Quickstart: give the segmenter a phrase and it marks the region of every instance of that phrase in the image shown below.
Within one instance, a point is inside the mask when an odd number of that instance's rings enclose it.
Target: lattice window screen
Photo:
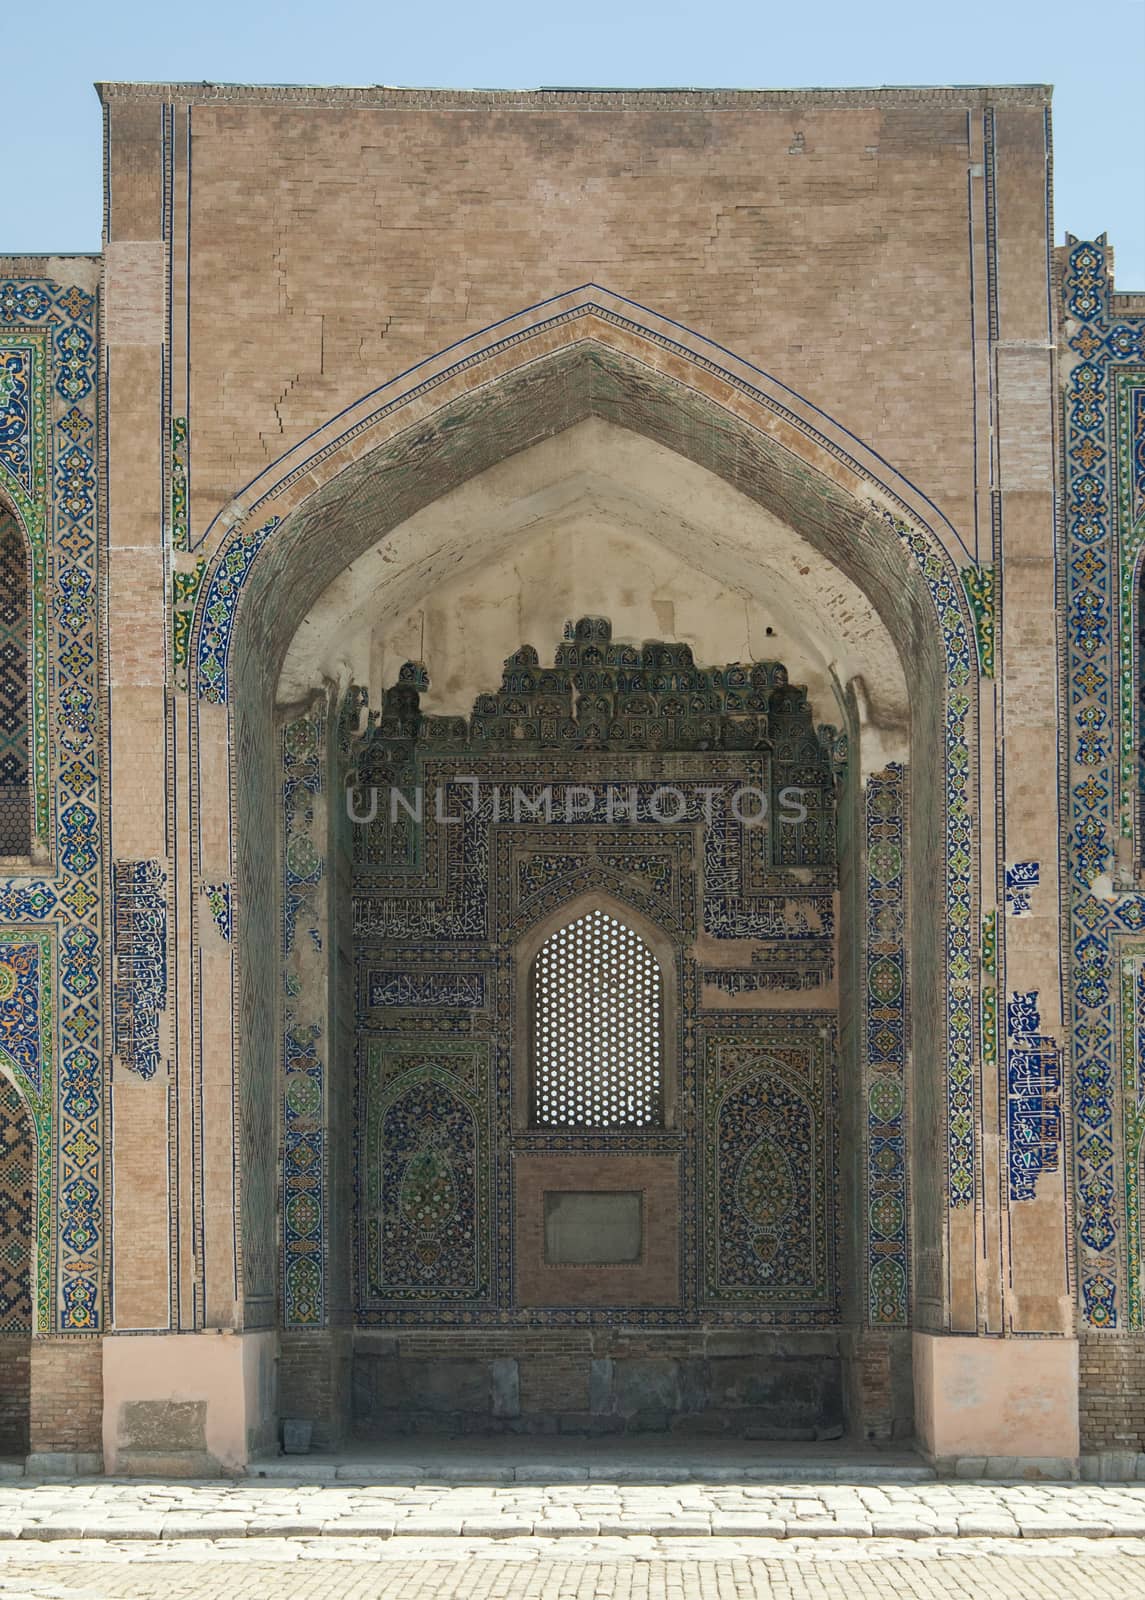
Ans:
[[[593,910],[552,933],[539,951],[533,967],[533,1122],[541,1127],[630,1128],[662,1125],[663,1116],[662,1051],[662,977],[658,961],[637,933],[603,910]]]

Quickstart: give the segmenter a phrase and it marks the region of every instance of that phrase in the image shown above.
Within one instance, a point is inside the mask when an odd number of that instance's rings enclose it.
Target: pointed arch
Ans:
[[[972,840],[979,663],[972,612],[959,572],[968,555],[958,533],[929,498],[841,425],[776,380],[676,323],[591,285],[532,308],[433,357],[342,412],[283,456],[219,513],[200,547],[205,566],[191,627],[189,653],[196,758],[229,775],[229,785],[203,797],[197,835],[224,843],[234,884],[235,926],[228,1005],[239,1089],[272,1075],[274,1051],[264,1006],[273,986],[274,842],[263,825],[272,805],[274,688],[290,640],[325,587],[414,513],[499,462],[591,416],[630,430],[704,467],[786,524],[830,561],[869,599],[912,668],[912,856],[923,871],[945,863],[945,890],[939,910],[915,897],[911,938],[917,950],[913,993],[931,1093],[918,1107],[945,1135],[946,1168],[928,1158],[921,1232],[941,1254],[948,1208],[970,1205],[975,1193],[978,1106],[972,930],[977,925]],[[275,1182],[269,1154],[247,1146],[236,1182],[246,1226],[265,1227]],[[220,875],[217,849],[205,876]]]
[[[784,384],[678,323],[590,283],[511,317],[429,358],[346,408],[270,465],[215,516],[202,542],[203,575],[191,629],[190,658],[196,693],[205,701],[228,702],[236,663],[231,653],[241,601],[248,631],[278,656],[319,593],[356,556],[417,510],[490,465],[594,414],[646,435],[702,465],[785,518],[824,550],[868,594],[889,625],[902,626],[885,563],[871,556],[914,534],[923,541],[918,558],[937,563],[946,580],[944,603],[969,639],[974,620],[958,576],[961,562],[973,560],[957,531],[931,499],[852,433]],[[273,595],[269,617],[258,604],[259,593]],[[335,520],[342,536],[328,537]]]

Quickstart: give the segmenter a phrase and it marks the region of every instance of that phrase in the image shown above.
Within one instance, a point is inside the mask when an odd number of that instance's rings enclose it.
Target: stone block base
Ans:
[[[210,1331],[196,1334],[115,1335],[104,1338],[103,1390],[104,1394],[103,1445],[107,1473],[202,1477],[239,1471],[256,1455],[274,1446],[276,1431],[275,1390],[276,1334]]]
[[[98,1452],[38,1451],[29,1454],[26,1459],[26,1476],[37,1479],[65,1481],[78,1477],[101,1475],[103,1468],[103,1456]]]
[[[1078,1395],[1078,1348],[1076,1340],[1060,1338],[990,1338],[916,1333],[912,1339],[917,1437],[922,1453],[937,1466],[961,1476],[1076,1478],[1079,1468]]]
[[[548,1337],[467,1338],[454,1332],[446,1343],[437,1335],[358,1336],[353,1357],[353,1431],[362,1439],[414,1433],[610,1434],[651,1432],[780,1440],[838,1439],[844,1432],[842,1359],[836,1334],[704,1333],[662,1339],[648,1333],[631,1338],[563,1332]]]

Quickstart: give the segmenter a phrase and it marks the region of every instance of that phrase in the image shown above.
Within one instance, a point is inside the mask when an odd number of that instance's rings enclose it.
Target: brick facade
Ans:
[[[31,1346],[30,1381],[30,1452],[100,1455],[102,1451],[103,1396],[102,1350],[99,1339],[35,1339]]]
[[[1090,1337],[1082,1339],[1080,1345],[1080,1420],[1082,1449],[1087,1452],[1126,1451],[1145,1454],[1145,1338]]]
[[[108,221],[101,257],[0,260],[0,512],[10,563],[28,561],[27,724],[18,720],[30,850],[0,862],[0,1066],[40,1162],[4,1225],[22,1240],[4,1296],[20,1313],[0,1390],[0,1448],[52,1456],[159,1452],[180,1373],[193,1388],[197,1466],[230,1471],[289,1419],[311,1420],[319,1446],[396,1427],[598,1431],[634,1427],[919,1438],[928,1455],[1062,1458],[1142,1445],[1136,1340],[1143,1324],[1145,964],[1134,660],[1145,489],[1133,445],[1145,430],[1145,300],[1114,293],[1104,239],[1053,250],[1048,89],[475,92],[106,84]],[[543,1137],[528,1119],[529,938],[586,894],[660,930],[672,979],[671,1118],[636,1137],[590,1126]],[[834,833],[821,854],[767,855],[736,829],[604,828],[595,812],[537,839],[492,813],[455,837],[433,818],[364,845],[342,791],[361,771],[544,773],[606,806],[618,750],[635,782],[759,781],[784,759],[822,776]],[[540,1259],[546,1167],[581,1185],[644,1194],[646,1254],[627,1299],[617,1265],[554,1267]],[[561,652],[585,648],[568,707],[551,699]],[[788,689],[808,714],[782,754]]]

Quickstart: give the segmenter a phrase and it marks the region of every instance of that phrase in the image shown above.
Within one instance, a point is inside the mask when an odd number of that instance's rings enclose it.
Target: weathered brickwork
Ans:
[[[385,1431],[664,1431],[918,1439],[928,1455],[1062,1460],[1141,1447],[1145,1005],[1141,687],[1145,297],[1114,293],[1105,239],[1052,247],[1048,89],[482,92],[105,84],[107,227],[101,258],[0,260],[0,543],[16,598],[0,625],[0,1069],[8,1144],[0,1177],[0,1451],[232,1471],[291,1420],[311,1422],[318,1448]],[[567,939],[577,978],[537,954],[574,917],[591,917],[605,944]],[[767,829],[708,815],[739,784],[769,800]],[[602,1037],[642,1080],[638,1106],[592,1056]],[[535,1115],[541,1080],[563,1084],[568,1121]],[[797,792],[812,816],[783,832],[781,797]],[[640,978],[606,951],[618,918]],[[590,1026],[551,1020],[596,993]]]
[[[103,1390],[101,1342],[97,1339],[61,1339],[38,1339],[32,1340],[30,1382],[31,1394],[29,1447],[32,1453],[100,1455],[102,1449]]]
[[[1080,1341],[1080,1421],[1082,1449],[1089,1452],[1108,1451],[1145,1452],[1145,1341],[1140,1338],[1102,1338],[1091,1336]]]
[[[0,1456],[18,1456],[27,1452],[29,1439],[30,1363],[30,1336],[0,1335]]]

